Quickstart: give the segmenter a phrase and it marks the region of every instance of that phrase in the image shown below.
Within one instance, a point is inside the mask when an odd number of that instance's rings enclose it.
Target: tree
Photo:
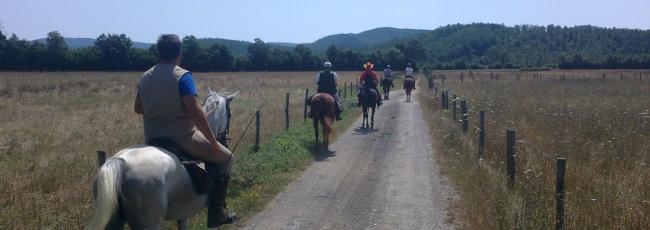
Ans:
[[[405,45],[401,44],[396,45],[395,49],[396,47],[402,53],[407,60],[413,62],[413,64],[418,61],[424,60],[426,57],[426,51],[422,45],[418,40],[414,39],[409,39],[407,43]]]
[[[128,69],[129,59],[129,52],[132,46],[131,40],[124,34],[119,35],[115,34],[102,34],[95,40],[95,46],[98,50],[101,61],[99,68],[103,70],[124,70]]]
[[[294,48],[295,53],[300,57],[300,64],[299,69],[302,70],[314,70],[318,66],[317,61],[317,60],[312,53],[311,49],[302,44],[300,44]]]
[[[234,63],[234,57],[230,51],[227,46],[216,43],[209,48],[208,53],[208,58],[209,62],[210,70],[223,71],[228,71],[233,69]]]
[[[7,42],[6,37],[2,32],[0,27],[0,70],[4,70],[5,68],[4,60],[4,56],[7,46]]]
[[[247,55],[250,61],[254,66],[258,70],[266,70],[268,69],[270,50],[270,46],[262,41],[262,40],[256,37],[253,44],[248,45],[248,53]]]
[[[66,55],[68,47],[63,37],[56,31],[52,31],[47,34],[46,42],[47,50],[47,61],[46,68],[53,70],[61,70],[65,69],[68,59]]]
[[[207,60],[208,56],[206,51],[200,46],[195,36],[190,35],[183,38],[182,47],[183,58],[182,59],[182,66],[188,69],[204,71],[208,69],[207,66]]]
[[[337,47],[333,44],[331,44],[326,51],[326,56],[329,62],[335,63],[339,60],[336,59],[339,57],[339,51]]]

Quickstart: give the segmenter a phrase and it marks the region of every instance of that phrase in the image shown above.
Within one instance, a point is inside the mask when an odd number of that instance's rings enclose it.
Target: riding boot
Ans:
[[[335,112],[336,116],[336,120],[338,121],[342,120],[342,112],[341,110],[337,108]]]
[[[358,102],[357,103],[357,107],[361,107],[361,96],[359,95],[357,95]]]
[[[221,175],[215,177],[215,187],[210,194],[208,208],[208,213],[207,228],[215,228],[225,224],[231,224],[235,222],[238,218],[236,214],[227,208],[226,199],[226,195],[228,186],[230,179],[230,175]]]

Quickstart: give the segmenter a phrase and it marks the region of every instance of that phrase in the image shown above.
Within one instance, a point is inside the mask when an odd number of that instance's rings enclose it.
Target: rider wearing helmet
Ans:
[[[360,86],[364,88],[365,89],[374,89],[377,93],[377,104],[379,107],[382,103],[381,100],[381,96],[377,88],[378,82],[376,74],[373,72],[374,64],[367,62],[364,66],[365,70],[364,71],[361,75],[359,80]],[[359,90],[357,95],[358,99],[358,106],[361,106],[361,90]]]
[[[392,72],[390,64],[389,66],[388,64],[384,70],[384,75],[382,80],[382,84],[388,84],[383,82],[386,81],[390,81],[390,83],[391,87],[395,87],[394,86],[392,79]]]
[[[335,111],[337,121],[342,119],[341,115],[343,108],[342,103],[337,93],[337,81],[338,75],[333,71],[331,71],[332,65],[330,62],[325,62],[323,66],[324,70],[318,73],[315,79],[317,86],[317,93],[327,93],[331,95],[335,100],[336,107]]]
[[[407,65],[407,69],[406,67],[405,72],[406,78],[410,78],[414,79],[413,72],[414,74],[414,71],[410,62]],[[415,86],[412,88],[415,89]]]

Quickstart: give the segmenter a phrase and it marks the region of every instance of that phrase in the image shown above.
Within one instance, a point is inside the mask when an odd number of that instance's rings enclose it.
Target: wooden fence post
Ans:
[[[350,94],[351,96],[355,94],[353,94],[354,90],[353,92],[353,86],[351,81],[350,83],[350,87],[349,85],[350,89]]]
[[[254,150],[256,151],[260,149],[260,133],[261,129],[260,124],[260,110],[256,111],[256,126],[255,139],[255,143]]]
[[[106,159],[106,152],[104,151],[97,151],[97,167],[100,168],[101,168],[101,166],[105,163]]]
[[[289,128],[290,121],[289,118],[289,107],[290,93],[286,93],[285,108],[285,130],[288,130]]]
[[[307,105],[309,90],[307,87],[305,91],[304,110],[303,114],[304,120],[305,123],[307,116]]]
[[[456,119],[456,106],[457,108],[456,98],[457,98],[455,94],[453,95],[452,96],[452,108],[453,114],[452,112],[453,116],[452,117],[454,122],[458,121]]]
[[[440,96],[441,100],[441,108],[444,109],[445,109],[445,91],[441,91],[441,98]]]
[[[462,100],[461,103],[461,111],[462,127],[463,133],[467,133],[468,131],[468,116],[467,105],[465,100]]]
[[[621,72],[620,76],[620,80],[623,80],[623,74]]]
[[[556,230],[564,230],[564,207],[565,185],[565,178],[566,158],[557,158],[556,185]]]
[[[479,159],[482,159],[484,155],[485,141],[485,111],[480,111],[479,114],[479,139],[478,143],[479,147]]]
[[[514,157],[515,153],[515,145],[516,139],[514,130],[508,129],[507,132],[507,183],[510,188],[514,185],[515,177],[515,161]]]
[[[347,96],[347,82],[348,81],[344,82],[344,88],[343,86],[344,90],[344,94],[343,98],[346,98]]]
[[[461,71],[460,80],[461,84],[464,80],[464,75]]]

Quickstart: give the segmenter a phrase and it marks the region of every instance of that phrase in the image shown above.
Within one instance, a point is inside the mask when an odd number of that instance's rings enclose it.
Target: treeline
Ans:
[[[564,27],[551,25],[547,26],[535,26],[527,25],[508,27],[503,25],[478,23],[465,25],[449,25],[405,39],[390,42],[372,48],[354,49],[340,49],[332,45],[323,53],[313,51],[304,44],[292,48],[272,46],[259,39],[248,45],[245,56],[237,57],[222,43],[206,43],[192,36],[183,37],[183,67],[196,71],[253,71],[316,70],[321,68],[322,61],[332,61],[335,70],[360,70],[366,61],[371,61],[380,69],[389,64],[395,69],[403,69],[408,62],[431,69],[524,69],[546,68],[587,69],[650,68],[650,30],[623,29],[588,26]],[[55,31],[48,33],[45,43],[33,42],[20,39],[14,34],[8,39],[0,32],[0,70],[37,71],[48,70],[61,71],[65,70],[136,71],[145,70],[157,62],[156,50],[153,46],[148,49],[133,48],[131,39],[125,35],[103,34],[97,38],[94,46],[70,50],[61,35]]]
[[[234,57],[232,53],[227,46],[216,43],[209,46],[202,45],[195,36],[187,36],[182,39],[182,66],[193,71],[265,71],[312,70],[320,69],[324,60],[332,61],[335,70],[361,70],[364,62],[371,61],[382,67],[388,64],[401,67],[408,61],[406,57],[416,54],[416,59],[424,57],[424,50],[417,40],[392,48],[365,52],[356,50],[344,49],[338,49],[335,45],[330,46],[325,54],[316,54],[304,45],[299,45],[294,48],[280,48],[272,47],[260,39],[248,45],[246,57]],[[87,70],[110,71],[142,71],[157,63],[157,52],[154,44],[148,49],[134,48],[131,39],[123,34],[101,34],[96,40],[94,46],[74,49],[69,49],[62,35],[55,31],[48,33],[44,43],[27,41],[12,34],[8,40],[0,30],[0,70],[19,71],[76,71]]]
[[[427,51],[427,64],[436,69],[472,69],[491,68],[495,69],[508,68],[537,68],[541,67],[579,69],[608,68],[650,68],[650,30],[606,28],[590,26],[563,27],[554,25],[544,26],[523,25],[510,27],[504,25],[476,23],[465,25],[460,24],[445,26],[429,32],[421,34],[417,39],[422,43]]]

